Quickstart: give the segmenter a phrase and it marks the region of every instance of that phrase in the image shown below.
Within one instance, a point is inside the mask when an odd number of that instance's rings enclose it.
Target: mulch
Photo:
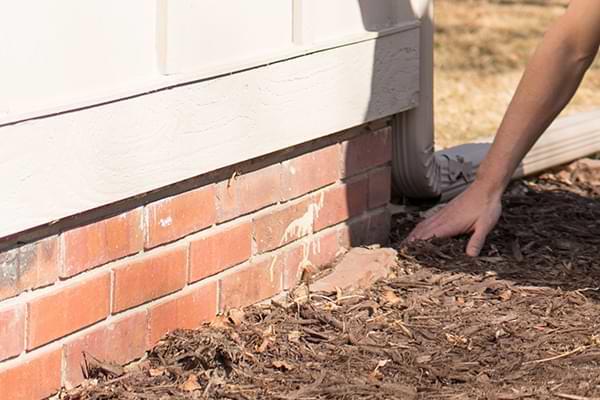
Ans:
[[[394,216],[392,240],[400,255],[393,275],[366,290],[308,294],[305,283],[286,299],[230,312],[196,331],[175,331],[164,338],[144,359],[123,369],[88,357],[88,380],[83,386],[61,396],[68,400],[107,399],[444,399],[566,399],[577,400],[600,399],[600,190],[596,183],[600,173],[590,175],[577,165],[513,184],[503,199],[504,213],[497,228],[490,237],[481,257],[471,259],[463,254],[467,238],[402,244],[403,237],[420,219],[419,210],[409,209]]]

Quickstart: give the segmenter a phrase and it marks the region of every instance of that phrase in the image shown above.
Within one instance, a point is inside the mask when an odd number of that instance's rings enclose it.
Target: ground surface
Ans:
[[[564,0],[435,0],[436,34],[435,57],[435,75],[436,139],[438,146],[444,147],[493,135],[513,94],[527,61],[548,27],[556,17],[562,14],[568,1]],[[598,60],[587,76],[574,100],[564,113],[570,113],[600,107],[600,64]]]
[[[235,312],[198,331],[181,331],[171,334],[150,353],[148,358],[123,372],[120,368],[98,365],[90,372],[95,379],[65,398],[70,399],[460,399],[565,399],[582,400],[600,398],[600,188],[600,166],[590,173],[581,165],[513,185],[504,198],[504,213],[481,258],[464,257],[465,238],[430,243],[422,242],[406,247],[399,242],[419,219],[418,212],[401,212],[395,216],[393,238],[400,255],[393,275],[365,291],[317,293],[307,303],[304,289],[299,288],[289,303],[258,306]]]

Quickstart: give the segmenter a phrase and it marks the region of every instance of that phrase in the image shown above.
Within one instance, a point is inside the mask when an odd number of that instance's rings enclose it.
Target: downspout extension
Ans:
[[[415,135],[409,130],[411,114],[398,114],[393,119],[393,188],[396,194],[412,199],[447,201],[460,193],[474,180],[477,169],[489,149],[491,138],[483,143],[469,143],[438,152],[433,152],[433,135]],[[513,180],[535,174],[592,154],[600,153],[600,109],[575,114],[558,119],[547,130],[524,158],[513,175]]]
[[[434,152],[434,146],[433,129],[426,134],[422,131],[418,135],[410,128],[415,124],[410,120],[416,116],[411,112],[395,115],[392,124],[393,152],[393,188],[395,193],[411,199],[447,201],[461,192],[474,180],[478,166],[485,156],[489,147],[489,143],[474,143],[462,145],[442,151]]]
[[[392,167],[392,183],[395,194],[411,199],[447,201],[460,193],[474,180],[478,168],[490,146],[491,139],[486,139],[481,143],[471,143],[436,152],[434,150],[433,73],[433,0],[411,0],[412,9],[420,19],[420,85],[419,104],[416,108],[394,116],[392,123],[393,158]],[[588,155],[600,152],[600,109],[561,118],[554,122],[530,151],[519,166],[512,178],[517,178],[541,172],[546,169],[558,166]]]

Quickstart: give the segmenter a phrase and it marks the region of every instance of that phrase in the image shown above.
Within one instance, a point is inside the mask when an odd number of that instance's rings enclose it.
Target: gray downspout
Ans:
[[[434,53],[433,42],[434,28],[432,0],[412,0],[413,8],[421,21],[420,30],[420,89],[419,104],[417,108],[394,116],[392,123],[393,149],[393,188],[395,193],[408,198],[421,199],[448,199],[458,194],[474,179],[477,167],[487,151],[489,144],[469,144],[438,152],[434,151],[433,73],[434,65],[433,59]]]

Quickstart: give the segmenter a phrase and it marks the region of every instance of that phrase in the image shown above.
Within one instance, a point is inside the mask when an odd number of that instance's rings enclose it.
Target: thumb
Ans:
[[[488,232],[484,230],[480,229],[476,229],[472,235],[468,243],[466,250],[467,255],[471,257],[477,257],[480,253],[485,243]]]

